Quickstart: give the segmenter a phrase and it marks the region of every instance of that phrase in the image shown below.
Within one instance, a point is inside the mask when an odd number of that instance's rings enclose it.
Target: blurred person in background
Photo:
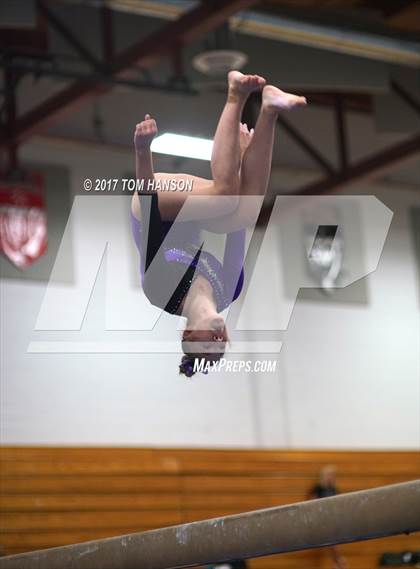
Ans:
[[[332,465],[328,465],[322,469],[319,476],[319,480],[311,489],[308,495],[308,499],[317,499],[334,496],[339,493],[337,489],[336,482],[336,468]]]
[[[327,465],[320,472],[318,481],[311,489],[308,494],[308,499],[319,499],[331,497],[337,495],[339,492],[336,483],[336,468],[332,465]],[[327,549],[330,553],[333,560],[335,569],[347,569],[347,565],[344,559],[340,554],[336,546],[334,546]]]

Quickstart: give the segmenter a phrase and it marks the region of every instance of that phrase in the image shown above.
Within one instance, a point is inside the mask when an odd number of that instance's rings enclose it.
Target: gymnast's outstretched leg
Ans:
[[[264,195],[267,189],[270,176],[276,123],[278,113],[292,109],[306,104],[306,98],[286,93],[271,85],[264,86],[262,97],[262,103],[259,115],[252,138],[249,145],[244,154],[241,167],[241,172],[240,195]]]
[[[211,168],[216,194],[233,195],[239,193],[239,171],[241,162],[240,141],[240,120],[244,105],[251,92],[261,90],[265,84],[265,79],[257,75],[244,75],[236,70],[228,73],[228,92],[227,99],[216,129],[211,160]]]
[[[240,171],[240,196],[263,196],[267,190],[270,176],[276,123],[278,114],[306,104],[306,98],[287,93],[271,85],[267,85],[263,88],[261,108],[254,132],[249,138],[249,143],[243,154]],[[252,200],[244,199],[239,202],[236,211],[222,218],[211,220],[206,225],[206,229],[216,232],[236,231],[240,228],[253,225],[258,214],[258,206],[261,200]]]

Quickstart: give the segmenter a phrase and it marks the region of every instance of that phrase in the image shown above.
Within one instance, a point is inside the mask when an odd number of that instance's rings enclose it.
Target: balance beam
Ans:
[[[0,558],[0,569],[165,569],[182,568],[206,564],[308,549],[420,531],[420,480],[315,500],[196,522],[154,530],[10,556]]]

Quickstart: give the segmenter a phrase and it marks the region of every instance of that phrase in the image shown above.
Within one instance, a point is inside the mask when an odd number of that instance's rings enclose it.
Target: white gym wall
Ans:
[[[418,333],[419,279],[416,269],[413,238],[409,215],[410,207],[418,203],[416,193],[407,185],[387,184],[364,183],[342,192],[374,194],[395,213],[378,269],[366,279],[368,302],[360,304],[326,303],[298,300],[278,360],[276,374],[248,374],[242,373],[195,375],[192,381],[176,373],[180,355],[83,353],[49,354],[27,353],[29,343],[37,339],[34,329],[46,287],[44,282],[1,279],[2,342],[1,385],[1,443],[6,444],[104,445],[236,447],[411,449],[418,447],[420,418]],[[106,178],[121,177],[132,170],[132,157],[128,151],[117,152],[100,148],[71,148],[46,139],[36,139],[22,148],[22,159],[33,163],[68,167],[73,195],[79,193],[84,178]],[[92,323],[101,310],[94,295],[85,324]],[[77,232],[72,235],[74,249],[79,246]],[[285,169],[283,182],[288,186],[288,173]],[[266,268],[268,274],[273,273],[272,262]],[[132,261],[138,263],[134,247]],[[261,295],[260,303],[271,300]],[[127,227],[117,227],[127,235]],[[176,341],[178,336],[175,330],[172,340]],[[124,295],[124,289],[114,293]],[[254,306],[256,313],[263,308]]]

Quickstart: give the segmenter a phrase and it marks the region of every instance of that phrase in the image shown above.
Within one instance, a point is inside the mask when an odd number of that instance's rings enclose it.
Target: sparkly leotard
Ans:
[[[203,249],[203,243],[200,237],[200,228],[196,222],[175,223],[171,221],[162,221],[159,210],[157,193],[151,196],[140,196],[142,216],[149,219],[147,240],[142,234],[142,224],[131,212],[131,222],[133,235],[140,254],[140,273],[144,291],[150,302],[172,314],[178,313],[182,302],[195,278],[200,274],[211,283],[218,313],[228,307],[239,295],[242,289],[244,276],[243,269],[245,238],[245,229],[226,234],[225,250],[222,263],[212,254]]]

